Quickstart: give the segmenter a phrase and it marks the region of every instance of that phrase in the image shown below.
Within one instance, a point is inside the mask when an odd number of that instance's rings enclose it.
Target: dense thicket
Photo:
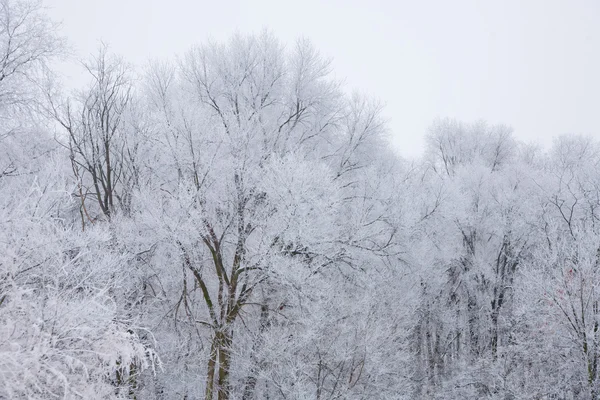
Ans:
[[[90,84],[74,93],[62,93],[50,67],[64,45],[37,2],[0,0],[0,399],[421,399],[599,399],[600,247],[600,142],[577,136],[558,137],[549,152],[518,141],[507,126],[439,119],[431,125],[423,158],[407,163],[389,150],[380,105],[362,95],[348,95],[330,75],[330,64],[305,40],[285,47],[269,34],[235,37],[226,43],[195,46],[176,62],[158,61],[137,72],[104,47],[85,63]]]

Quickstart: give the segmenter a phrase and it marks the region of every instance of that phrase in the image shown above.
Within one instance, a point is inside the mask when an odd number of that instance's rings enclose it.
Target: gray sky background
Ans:
[[[467,121],[484,119],[491,123],[501,122],[514,126],[516,137],[549,145],[554,136],[566,133],[588,134],[600,138],[600,0],[525,0],[481,1],[470,0],[438,1],[401,0],[397,1],[311,0],[296,1],[258,0],[245,1],[159,0],[44,0],[51,16],[63,24],[63,33],[82,57],[94,53],[101,39],[132,63],[142,65],[150,58],[171,57],[206,39],[226,40],[233,32],[256,33],[267,27],[284,42],[291,43],[300,36],[308,37],[324,55],[332,57],[335,75],[346,79],[347,88],[360,90],[384,101],[395,147],[405,156],[417,156],[423,151],[423,135],[434,118],[448,116]]]

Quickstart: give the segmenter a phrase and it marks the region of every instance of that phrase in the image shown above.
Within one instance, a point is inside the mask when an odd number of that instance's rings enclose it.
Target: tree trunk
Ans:
[[[252,365],[251,371],[245,380],[244,390],[242,400],[252,400],[256,386],[258,380],[257,376],[259,372],[261,363],[256,354],[262,345],[262,336],[267,328],[269,327],[269,316],[268,307],[266,303],[261,306],[260,325],[258,339],[254,342],[251,355]]]
[[[217,344],[218,338],[215,334],[212,341],[209,359],[207,367],[207,374],[206,385],[205,400],[213,400],[214,384],[215,371],[217,358]]]
[[[230,392],[229,380],[230,358],[231,358],[230,351],[232,340],[233,331],[228,330],[220,333],[219,348],[218,352],[219,354],[219,363],[218,386],[218,400],[229,400]]]

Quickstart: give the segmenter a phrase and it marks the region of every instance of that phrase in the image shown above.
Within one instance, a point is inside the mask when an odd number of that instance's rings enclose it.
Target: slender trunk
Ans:
[[[230,391],[229,380],[230,358],[231,356],[230,352],[232,341],[232,331],[227,330],[220,334],[219,347],[219,363],[218,386],[218,400],[229,400]]]
[[[429,382],[432,387],[435,386],[435,362],[434,358],[432,338],[431,329],[431,325],[430,321],[427,321],[425,336],[427,354],[428,374]]]
[[[114,207],[113,200],[113,194],[112,169],[110,155],[110,141],[106,139],[104,144],[105,148],[106,172],[106,178],[107,182],[106,184],[107,188],[106,193],[106,200],[107,208],[112,211]]]
[[[244,390],[242,400],[250,400],[253,398],[255,389],[257,382],[257,377],[261,364],[256,354],[262,345],[264,332],[269,326],[269,314],[267,305],[266,303],[261,306],[260,325],[258,338],[256,340],[253,345],[251,357],[252,363],[253,364],[250,372],[245,381]]]
[[[213,400],[214,384],[215,372],[217,357],[217,344],[218,338],[215,334],[212,341],[209,359],[207,367],[207,374],[206,385],[205,400]]]
[[[477,305],[476,300],[472,294],[468,294],[468,302],[467,307],[468,317],[468,321],[469,339],[471,354],[473,357],[477,358],[479,354],[479,339],[478,324]]]
[[[498,338],[498,319],[499,315],[497,310],[493,310],[491,317],[492,321],[491,344],[492,354],[493,360],[497,360]]]

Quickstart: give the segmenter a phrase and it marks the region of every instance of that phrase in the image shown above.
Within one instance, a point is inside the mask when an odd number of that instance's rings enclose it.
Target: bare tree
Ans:
[[[0,5],[0,178],[19,173],[19,165],[32,155],[22,147],[32,144],[26,142],[36,138],[22,138],[28,124],[24,121],[31,121],[33,110],[41,97],[39,89],[42,80],[46,75],[50,61],[61,54],[64,46],[63,40],[56,35],[56,25],[45,16],[40,1],[1,0]]]
[[[179,261],[183,271],[174,314],[179,324],[182,314],[209,344],[203,361],[205,374],[204,399],[227,400],[239,393],[245,399],[257,398],[267,383],[262,371],[272,367],[259,356],[266,344],[263,338],[276,328],[272,320],[281,317],[282,330],[301,315],[302,304],[291,305],[295,293],[302,298],[301,286],[285,282],[300,273],[308,280],[319,280],[319,276],[338,276],[340,288],[352,280],[328,270],[339,268],[349,275],[367,268],[356,253],[373,253],[373,265],[392,251],[396,233],[386,204],[377,203],[378,190],[393,191],[392,186],[379,178],[392,168],[375,169],[378,159],[388,157],[380,142],[384,129],[379,104],[360,96],[346,97],[329,75],[329,63],[306,41],[300,41],[288,53],[271,35],[235,36],[227,45],[202,45],[187,53],[178,69],[156,63],[148,75],[149,103],[157,120],[156,130],[166,154],[155,172],[161,174],[159,196],[168,206],[155,211],[169,228],[168,237],[181,259],[164,262],[160,269]],[[344,393],[346,382],[360,387],[358,366],[340,361],[341,356],[331,349],[333,345],[345,346],[346,341],[324,341],[310,355],[311,361],[306,363],[312,393],[323,398]],[[232,374],[238,363],[248,364],[242,379]],[[244,388],[235,387],[241,379]],[[192,235],[185,229],[194,226]],[[326,318],[335,318],[333,310]],[[288,390],[301,391],[299,386]]]
[[[74,176],[77,182],[77,194],[81,202],[80,210],[83,224],[85,220],[93,221],[95,217],[90,215],[86,202],[88,197],[92,197],[103,215],[109,220],[119,204],[124,205],[128,194],[126,189],[135,172],[133,167],[127,164],[134,160],[135,145],[128,142],[126,136],[125,117],[132,98],[132,85],[127,64],[120,58],[109,54],[107,47],[103,45],[96,56],[84,64],[92,80],[91,86],[74,100],[68,100],[62,107],[52,103],[52,114],[67,133],[66,146],[69,151]]]
[[[455,174],[456,169],[477,160],[494,171],[498,170],[513,158],[516,152],[516,145],[512,135],[512,128],[501,124],[489,126],[484,120],[468,124],[447,118],[435,120],[429,129],[426,137],[428,158],[435,171],[451,176]]]

